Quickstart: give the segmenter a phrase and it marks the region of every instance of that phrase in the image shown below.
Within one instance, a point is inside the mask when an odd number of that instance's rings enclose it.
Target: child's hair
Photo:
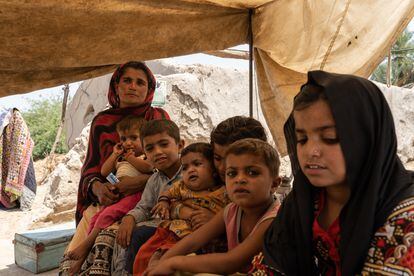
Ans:
[[[327,100],[326,94],[325,93],[322,87],[312,84],[305,84],[307,85],[303,85],[301,89],[299,94],[294,98],[293,109],[297,111],[303,110],[315,102],[319,100]]]
[[[128,130],[137,129],[135,130],[140,131],[140,129],[142,126],[146,121],[144,118],[136,116],[137,115],[129,115],[127,116],[117,123],[116,128],[117,132],[124,132]]]
[[[213,169],[214,167],[213,154],[213,150],[211,145],[207,143],[201,142],[197,143],[194,143],[189,145],[182,150],[181,154],[181,158],[190,153],[198,153],[202,154],[203,157],[209,161],[209,162]]]
[[[252,118],[243,116],[236,116],[227,119],[218,124],[212,131],[210,137],[212,145],[215,143],[221,145],[229,145],[233,143],[238,140],[245,138],[255,138],[259,139],[263,141],[267,141],[267,137],[264,129],[260,122]]]
[[[157,120],[152,120],[145,122],[142,126],[140,130],[140,138],[143,145],[143,140],[145,137],[154,135],[159,134],[165,132],[171,137],[174,139],[177,144],[180,142],[180,132],[178,127],[173,121],[165,119],[161,119]]]
[[[258,139],[252,138],[246,138],[237,141],[230,145],[226,153],[226,159],[231,154],[235,155],[250,154],[257,156],[259,156],[263,158],[265,164],[268,168],[272,177],[279,176],[279,170],[280,162],[278,154],[276,150],[270,145],[266,142]]]

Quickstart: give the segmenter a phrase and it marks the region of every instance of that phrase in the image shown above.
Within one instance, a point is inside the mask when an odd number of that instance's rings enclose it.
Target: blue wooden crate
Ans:
[[[75,229],[61,229],[57,230],[45,229],[40,229],[22,233],[15,233],[14,246],[15,263],[20,267],[33,273],[38,273],[57,268],[66,248],[74,234]]]

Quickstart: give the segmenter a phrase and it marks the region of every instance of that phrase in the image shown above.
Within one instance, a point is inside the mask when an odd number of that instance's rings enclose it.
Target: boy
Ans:
[[[135,208],[130,211],[122,220],[116,238],[118,244],[124,248],[130,245],[132,233],[136,224],[151,219],[151,210],[157,202],[159,194],[171,187],[173,182],[180,179],[181,165],[179,155],[184,145],[184,141],[180,139],[180,135],[178,127],[174,122],[167,120],[155,120],[146,122],[141,129],[141,140],[144,151],[148,159],[154,166],[158,170],[148,180],[141,199],[138,203]],[[156,228],[152,227],[141,227],[141,234],[144,228],[144,234],[149,238],[154,233]],[[114,267],[115,270],[119,269]]]

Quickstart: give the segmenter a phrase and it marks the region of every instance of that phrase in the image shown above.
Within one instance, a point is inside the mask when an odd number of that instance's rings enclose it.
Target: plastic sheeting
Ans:
[[[329,71],[355,74],[367,77],[384,57],[388,49],[413,16],[414,0],[319,0],[278,0],[274,1],[258,0],[247,1],[215,0],[103,0],[97,1],[79,0],[65,1],[39,0],[35,2],[20,0],[0,0],[0,35],[2,39],[0,46],[0,96],[21,93],[102,75],[113,70],[115,66],[128,60],[147,60],[207,51],[219,50],[247,42],[249,9],[254,9],[253,28],[256,67],[262,108],[273,136],[281,153],[285,153],[282,126],[291,109],[292,98],[297,92],[308,70],[321,69]]]

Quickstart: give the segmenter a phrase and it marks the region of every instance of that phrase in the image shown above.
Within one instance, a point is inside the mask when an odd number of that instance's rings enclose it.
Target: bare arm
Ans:
[[[168,256],[169,250],[157,266],[149,271],[149,275],[162,275],[177,271],[184,271],[194,273],[201,273],[205,272],[219,274],[228,274],[240,271],[248,265],[256,254],[259,253],[262,245],[264,234],[272,220],[270,219],[261,223],[252,235],[248,236],[241,244],[232,250],[226,253],[217,253],[193,256],[177,256],[182,254],[169,254]],[[203,228],[210,224],[210,222],[195,232],[201,232]],[[174,246],[171,250],[175,248]]]
[[[165,260],[172,257],[180,255],[185,255],[194,252],[199,249],[206,244],[211,240],[219,236],[220,234],[225,233],[225,226],[223,216],[223,212],[219,212],[213,219],[203,226],[180,241],[174,246],[164,254],[161,260]]]
[[[117,160],[117,158],[124,152],[120,143],[118,143],[114,145],[113,150],[110,156],[106,159],[101,168],[101,175],[105,177],[110,173],[114,171],[115,171]]]
[[[146,174],[144,173],[149,173],[153,172],[154,167],[153,166],[151,163],[145,160],[140,157],[136,157],[133,152],[127,152],[125,156],[125,160],[126,160],[140,172]]]

